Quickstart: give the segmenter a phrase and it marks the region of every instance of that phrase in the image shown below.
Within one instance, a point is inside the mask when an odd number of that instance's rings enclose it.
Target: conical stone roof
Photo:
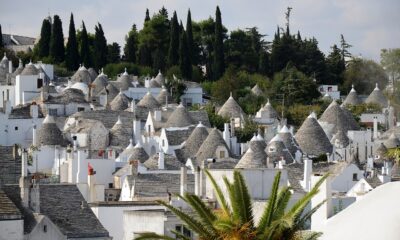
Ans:
[[[39,70],[30,62],[29,64],[25,65],[25,67],[22,71],[20,75],[30,76],[33,75],[37,75],[39,74]]]
[[[317,156],[328,153],[332,153],[333,148],[327,136],[322,128],[314,116],[312,116],[316,114],[310,114],[310,116],[306,118],[302,125],[299,129],[295,135],[295,138],[301,149],[305,154]]]
[[[132,82],[132,80],[128,73],[127,72],[125,67],[125,72],[118,77],[117,82],[121,83],[120,84],[120,86],[124,91],[130,89],[128,88],[133,87]]]
[[[92,83],[92,96],[96,96],[98,94],[106,87],[107,87],[109,79],[108,79],[107,75],[103,74],[103,71],[101,71],[101,72],[95,79]]]
[[[74,83],[79,82],[83,82],[87,84],[88,86],[92,81],[92,77],[87,69],[83,66],[81,66],[74,74],[71,78],[71,81]]]
[[[298,145],[296,141],[290,131],[285,124],[280,130],[278,134],[279,134],[279,136],[282,140],[284,144],[291,154],[294,156],[298,149]]]
[[[130,140],[132,136],[129,130],[123,126],[123,125],[121,120],[119,116],[118,119],[114,126],[110,129],[110,146],[115,146],[120,147],[127,146],[130,142]]]
[[[124,93],[121,92],[111,101],[110,106],[111,110],[116,111],[122,111],[129,107],[130,100],[129,99]]]
[[[166,100],[168,99],[168,103],[172,103],[172,98],[168,92],[168,90],[164,87],[166,86],[162,86],[162,88],[160,92],[157,96],[156,99],[161,105],[165,105],[166,104]]]
[[[339,146],[343,147],[347,147],[350,141],[345,131],[341,128],[342,129],[338,129],[338,130],[331,140],[331,143],[334,144],[339,144]]]
[[[281,160],[285,160],[287,164],[292,163],[294,160],[291,154],[285,145],[279,134],[277,134],[268,144],[266,149],[269,163],[275,163]]]
[[[231,155],[229,151],[229,149],[226,143],[218,129],[215,128],[211,130],[211,131],[206,139],[201,145],[196,155],[197,161],[201,161],[205,160],[209,158],[218,158],[217,154],[216,156],[216,151],[219,146],[222,146],[226,148],[229,156],[225,156],[228,157]]]
[[[161,106],[159,102],[154,98],[150,92],[146,92],[148,93],[138,102],[137,106],[144,107],[149,109],[153,109],[160,108]]]
[[[339,106],[336,101],[332,101],[332,102],[320,117],[319,121],[321,125],[326,124],[330,124],[332,127],[331,132],[333,133],[337,132],[339,127],[343,129],[342,130],[346,132],[349,130],[358,130],[359,128],[358,124],[357,123],[350,113],[350,115],[345,113],[344,111],[348,111]]]
[[[270,103],[269,98],[267,102],[260,110],[262,115],[262,117],[271,118],[271,119],[274,118],[278,118],[278,114],[277,112]]]
[[[382,91],[379,88],[377,83],[375,88],[368,97],[365,102],[368,104],[377,104],[382,107],[384,107],[384,108],[388,106],[388,102],[387,98],[383,95]]]
[[[159,86],[163,86],[165,83],[165,78],[161,72],[160,70],[155,78],[156,83],[157,82]]]
[[[400,146],[400,141],[393,132],[388,139],[384,142],[385,147],[389,149],[396,148]]]
[[[107,102],[110,103],[111,103],[112,100],[119,94],[119,90],[111,83],[109,83],[106,88],[107,94]]]
[[[260,87],[259,87],[257,83],[251,90],[252,93],[257,96],[262,96],[264,94]]]
[[[42,146],[52,146],[59,145],[63,146],[67,143],[66,142],[61,131],[57,126],[55,120],[53,116],[47,115],[43,122],[42,126],[39,128],[37,133],[38,139],[38,144]]]
[[[189,114],[186,109],[181,103],[172,113],[168,120],[166,124],[166,127],[184,127],[188,126],[193,125],[193,121],[189,115]]]
[[[138,160],[142,163],[144,163],[149,157],[149,156],[141,145],[140,143],[137,143],[135,147],[132,150],[132,152],[130,156],[129,157],[129,161]]]
[[[266,159],[261,158],[260,155],[253,151],[252,148],[249,148],[239,161],[235,167],[236,168],[252,169],[257,168],[262,168],[266,166],[264,164],[265,160]]]
[[[91,79],[92,81],[97,78],[98,74],[93,68],[89,68],[88,70],[89,74],[91,77]]]
[[[201,123],[199,123],[193,131],[185,142],[185,143],[183,147],[180,151],[181,151],[181,156],[179,157],[187,161],[187,158],[191,158],[195,156],[203,142],[206,140],[209,134],[206,127]]]
[[[352,89],[351,90],[344,101],[343,101],[342,105],[344,106],[349,105],[358,105],[362,103],[362,102],[358,96],[356,90],[354,89],[354,85],[352,85]]]
[[[382,143],[381,142],[375,153],[375,155],[381,156],[380,157],[380,158],[385,157],[385,156],[388,151],[388,150],[384,144]]]
[[[243,118],[245,115],[244,111],[242,109],[232,96],[231,95],[218,112],[218,115],[228,118],[239,118],[243,119]]]

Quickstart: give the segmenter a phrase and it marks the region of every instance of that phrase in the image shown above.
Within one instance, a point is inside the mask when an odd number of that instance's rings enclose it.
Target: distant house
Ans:
[[[15,35],[11,34],[2,34],[3,42],[4,46],[9,49],[14,51],[15,52],[21,52],[19,51],[27,52],[33,50],[33,49],[36,39],[31,37]]]

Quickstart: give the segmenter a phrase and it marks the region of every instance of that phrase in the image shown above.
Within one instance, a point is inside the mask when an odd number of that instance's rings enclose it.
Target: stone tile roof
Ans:
[[[327,136],[315,117],[311,114],[303,123],[301,127],[300,127],[295,135],[295,138],[299,145],[302,151],[306,154],[318,156],[322,154],[331,153],[333,148]]]
[[[269,162],[270,163],[276,163],[281,160],[282,160],[282,156],[286,163],[287,164],[294,162],[294,159],[290,152],[286,147],[282,139],[281,139],[279,134],[278,134],[270,141],[266,149],[267,149],[267,154]],[[273,149],[273,151],[269,150]]]
[[[19,179],[21,175],[21,157],[19,156],[17,147],[13,146],[0,146],[0,180],[1,184],[11,184],[18,183]]]
[[[110,146],[113,146],[123,148],[129,144],[132,137],[132,128],[126,128],[122,122],[121,118],[119,117],[118,116],[118,120],[110,130]]]
[[[171,194],[180,194],[180,181],[181,175],[174,173],[152,173],[140,174],[140,172],[137,176],[129,175],[127,177],[130,187],[134,185],[135,193],[135,197],[165,197]],[[190,193],[194,193],[194,174],[187,174],[187,191]]]
[[[179,129],[171,128],[167,128],[165,129],[166,137],[170,146],[175,146],[180,145],[188,139],[194,128],[192,127],[188,127],[186,128],[177,128]]]
[[[262,96],[264,94],[260,87],[259,87],[257,83],[251,90],[252,93],[257,96]]]
[[[119,116],[121,120],[124,127],[127,128],[132,128],[133,120],[133,119],[137,118],[136,119],[145,121],[147,117],[146,113],[140,114],[142,113],[137,111],[135,112],[123,111],[101,110],[98,110],[94,111],[89,111],[77,112],[70,116],[70,118],[87,119],[91,119],[101,121],[103,124],[107,129],[111,129],[117,121]],[[125,145],[126,146],[129,144]]]
[[[289,151],[292,155],[293,156],[295,156],[295,153],[300,149],[298,145],[298,144],[288,128],[287,127],[286,125],[282,127],[278,134],[279,134],[279,136],[282,140],[284,144]]]
[[[93,69],[95,68],[90,68],[88,69],[89,75],[90,75],[92,80],[96,78],[98,75],[98,73]]]
[[[342,108],[338,105],[336,101],[332,101],[332,102],[320,117],[319,121],[321,125],[326,124],[332,125],[331,132],[336,133],[340,127],[343,131],[347,133],[347,131],[352,130],[359,130],[359,126],[351,114],[350,112],[350,115],[343,112],[348,110]]]
[[[127,109],[131,100],[131,99],[127,97],[124,93],[121,92],[111,101],[110,105],[110,109],[116,111],[123,110]]]
[[[232,96],[231,95],[228,99],[220,109],[219,108],[218,115],[228,118],[238,118],[243,119],[246,115],[242,109]]]
[[[148,93],[138,102],[137,106],[141,107],[145,107],[149,109],[156,109],[161,107],[161,105],[154,97],[150,92],[146,92]]]
[[[166,122],[166,127],[184,127],[192,125],[194,121],[193,120],[190,116],[188,112],[185,107],[181,104],[172,112],[172,113],[168,119],[167,124]]]
[[[40,145],[53,146],[58,145],[65,146],[67,143],[61,131],[56,124],[55,120],[53,116],[47,115],[43,122],[42,126],[38,129],[37,133],[38,139],[38,144]]]
[[[235,167],[238,163],[238,159],[228,157],[228,158],[219,159],[219,160],[213,163],[209,163],[208,166],[209,169],[234,169]]]
[[[288,180],[291,188],[297,192],[302,193],[306,193],[306,192],[301,185],[301,181],[303,180],[304,170],[304,165],[302,164],[297,163],[293,163],[285,166],[287,170]]]
[[[389,149],[394,148],[396,148],[400,146],[400,142],[399,137],[398,139],[394,133],[392,133],[388,139],[384,141],[384,143],[385,147]]]
[[[164,154],[164,170],[178,170],[182,167],[185,166],[185,163],[178,160],[175,156],[167,154]],[[144,162],[144,166],[150,170],[157,170],[159,169],[158,162],[159,157],[159,153],[158,153],[152,156],[147,160]]]
[[[25,67],[20,74],[21,75],[29,76],[33,75],[37,75],[39,74],[39,70],[30,62],[29,64],[25,65]]]
[[[277,112],[270,103],[269,100],[268,100],[266,104],[258,111],[260,111],[262,116],[265,117],[273,119],[274,118],[279,118],[279,114]]]
[[[388,102],[387,98],[383,95],[382,91],[379,88],[377,83],[375,88],[368,97],[365,101],[367,103],[371,103],[380,105],[382,107],[386,107],[388,106]]]
[[[17,207],[16,206],[5,193],[0,187],[0,220],[11,220],[22,219],[22,217],[21,213]]]
[[[341,128],[339,128],[332,138],[331,141],[332,144],[335,144],[337,141],[341,146],[346,147],[349,145],[350,141],[346,133],[346,131]]]
[[[131,153],[128,159],[128,161],[138,160],[142,163],[144,163],[147,159],[148,161],[149,156],[142,146],[138,143],[131,151]]]
[[[32,118],[30,108],[32,104],[30,103],[24,105],[20,105],[13,107],[9,116],[9,119],[28,119]],[[38,105],[38,116],[39,118],[43,118],[43,114],[40,107]]]
[[[119,94],[119,90],[118,89],[115,85],[115,82],[109,82],[107,86],[106,85],[106,90],[108,95],[107,96],[107,102],[110,103],[111,103],[112,100]]]
[[[37,222],[31,210],[27,208],[23,207],[22,202],[20,195],[20,188],[18,184],[13,184],[11,185],[6,185],[2,186],[2,189],[10,200],[13,202],[18,209],[21,214],[22,214],[24,222],[24,233],[27,234],[31,232],[35,226],[36,226]]]
[[[88,85],[94,80],[87,69],[83,66],[81,66],[73,75],[71,78],[71,80],[73,83],[80,82],[86,83]]]
[[[160,70],[155,78],[155,80],[160,86],[165,84],[165,78],[161,72]]]
[[[106,74],[100,73],[102,74],[98,75],[92,83],[91,86],[92,86],[91,90],[92,92],[92,96],[96,96],[106,87],[107,87],[109,80]]]
[[[166,103],[167,98],[168,100],[168,104],[173,103],[173,100],[167,89],[163,86],[162,87],[162,88],[160,92],[157,96],[156,99],[161,105],[165,105]]]
[[[265,160],[257,156],[257,154],[258,153],[254,152],[250,147],[242,157],[235,167],[236,168],[244,168],[248,169],[255,168],[260,168],[265,167],[265,163],[264,165]]]
[[[40,197],[40,212],[45,215],[55,224],[56,224],[60,231],[69,238],[85,238],[108,237],[109,235],[108,231],[104,228],[100,222],[89,207],[81,207],[85,201],[76,185],[64,184],[48,184],[44,185],[39,185]]]
[[[119,83],[119,87],[123,90],[127,90],[131,87],[133,87],[132,82],[133,79],[130,77],[125,68],[125,72],[120,75],[117,79],[116,81]]]
[[[375,176],[366,178],[365,179],[372,188],[375,188],[381,185],[382,185],[382,183],[376,175]]]

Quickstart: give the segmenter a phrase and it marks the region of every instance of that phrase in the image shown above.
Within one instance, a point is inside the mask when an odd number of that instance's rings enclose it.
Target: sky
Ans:
[[[353,46],[349,51],[354,55],[379,61],[380,49],[385,48],[400,48],[400,0],[245,0],[143,0],[70,0],[66,1],[56,0],[0,0],[0,21],[3,33],[36,37],[40,35],[41,24],[44,17],[56,14],[60,16],[63,23],[64,36],[68,36],[69,14],[73,11],[76,27],[80,29],[82,19],[89,32],[94,32],[94,27],[98,21],[102,24],[108,43],[117,42],[123,47],[125,36],[134,23],[142,29],[146,8],[148,8],[151,16],[163,6],[167,7],[170,17],[175,9],[179,17],[185,25],[188,8],[191,8],[192,20],[197,21],[205,19],[210,16],[214,17],[216,5],[220,7],[222,14],[222,21],[229,31],[256,26],[262,34],[267,34],[266,40],[271,40],[278,25],[285,26],[285,12],[287,7],[292,7],[290,26],[292,33],[300,30],[302,37],[315,37],[319,42],[320,49],[327,55],[332,45],[340,43],[340,34],[343,34],[347,42]]]

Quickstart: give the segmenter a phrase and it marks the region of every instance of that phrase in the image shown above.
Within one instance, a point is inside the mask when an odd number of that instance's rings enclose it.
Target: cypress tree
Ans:
[[[84,65],[85,66],[87,67],[92,66],[92,61],[90,52],[88,34],[84,23],[82,20],[82,29],[81,36],[80,53],[81,59]]]
[[[66,49],[66,54],[65,58],[66,66],[68,70],[76,70],[78,67],[80,62],[79,58],[78,45],[76,37],[76,33],[74,21],[73,16],[73,14],[71,13],[69,29],[69,35],[67,44]]]
[[[110,63],[118,63],[120,60],[120,47],[118,43],[114,42],[113,43],[108,45],[107,47],[108,49],[107,62]]]
[[[49,18],[47,18],[43,20],[41,30],[40,39],[38,43],[38,54],[39,58],[41,58],[49,56],[50,45],[51,33],[51,24]]]
[[[194,57],[194,53],[193,36],[193,31],[192,26],[191,13],[189,8],[187,16],[186,28],[187,42],[188,48],[188,52],[189,58],[192,64],[195,64]]]
[[[136,27],[136,26],[134,23],[131,30],[126,37],[126,43],[124,47],[124,53],[126,61],[134,63],[136,63],[136,53],[138,49],[138,35]]]
[[[190,80],[192,76],[192,68],[190,58],[188,54],[188,43],[186,33],[187,32],[183,31],[180,37],[179,46],[179,64],[181,72],[183,78],[187,80]]]
[[[64,61],[65,55],[64,39],[61,20],[58,15],[55,15],[53,21],[51,36],[50,45],[50,55],[56,63],[60,63]]]
[[[168,52],[167,65],[170,67],[174,65],[177,65],[179,60],[179,52],[178,54],[179,48],[179,28],[177,16],[176,12],[174,11],[173,17],[170,23],[170,40]]]
[[[165,69],[165,56],[163,52],[160,48],[158,48],[154,51],[153,58],[153,70],[156,72],[160,70],[162,70],[161,71]]]
[[[4,46],[2,34],[2,29],[0,24],[0,48]]]
[[[150,20],[149,11],[149,9],[146,9],[145,20],[144,21],[146,22]]]
[[[100,69],[107,64],[107,55],[108,50],[107,43],[102,26],[99,22],[98,24],[95,28],[94,48],[94,67],[98,70]]]
[[[214,80],[216,80],[220,78],[223,74],[225,70],[224,57],[223,36],[222,22],[221,17],[221,13],[219,8],[217,5],[216,14],[215,30],[214,49],[214,76]]]
[[[270,75],[271,71],[269,56],[268,52],[264,50],[262,50],[260,54],[259,64],[258,68],[260,73],[264,75]]]

